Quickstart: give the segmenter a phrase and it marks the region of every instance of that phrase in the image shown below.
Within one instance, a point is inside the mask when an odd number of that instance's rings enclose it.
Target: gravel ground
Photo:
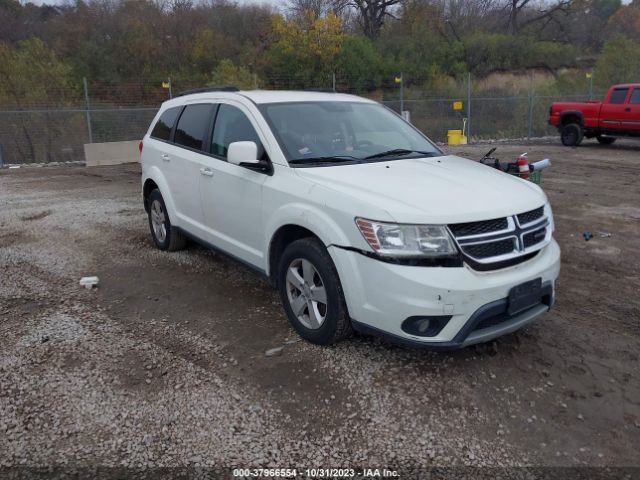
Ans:
[[[184,252],[168,254],[153,249],[139,192],[139,168],[135,165],[89,168],[70,166],[0,171],[0,467],[123,468],[196,467],[391,467],[400,471],[437,466],[515,467],[639,466],[640,437],[640,375],[637,369],[640,323],[640,195],[640,143],[621,142],[607,148],[589,144],[574,150],[552,144],[500,145],[497,153],[506,160],[527,149],[532,160],[549,157],[555,162],[542,181],[555,209],[558,240],[564,253],[556,308],[533,326],[484,346],[443,353],[408,350],[362,335],[327,349],[299,341],[283,314],[276,293],[259,276],[223,257],[193,244]],[[488,146],[452,147],[453,152],[477,159]],[[80,289],[78,279],[90,275],[100,276],[99,289]],[[593,231],[594,239],[585,243],[582,232]],[[273,356],[264,353],[280,346]]]

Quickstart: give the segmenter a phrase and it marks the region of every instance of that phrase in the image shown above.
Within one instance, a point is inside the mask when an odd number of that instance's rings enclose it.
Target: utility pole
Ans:
[[[400,111],[401,115],[403,115],[404,109],[404,103],[403,80],[403,74],[401,71],[400,78]]]
[[[86,77],[83,77],[83,84],[85,100],[86,115],[86,119],[88,132],[89,143],[93,143],[91,120],[90,105],[89,99],[88,86]]]
[[[471,97],[472,91],[471,76],[471,72],[468,73],[467,82],[467,130],[466,134],[468,143],[471,143]]]
[[[589,81],[589,100],[593,100],[593,72],[590,72],[586,74],[586,76]]]
[[[528,126],[527,137],[529,140],[532,136],[533,130],[533,121],[534,99],[534,82],[533,71],[530,74],[530,83],[528,103],[529,103],[528,107]]]
[[[336,76],[334,71],[332,74],[332,87],[334,94],[336,91]]]
[[[168,91],[169,89],[169,98],[172,99],[172,82],[170,77],[168,77],[168,82],[169,86]]]

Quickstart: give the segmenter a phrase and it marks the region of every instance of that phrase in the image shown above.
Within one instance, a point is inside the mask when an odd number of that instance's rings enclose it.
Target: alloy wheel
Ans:
[[[298,258],[292,261],[287,269],[286,280],[286,291],[289,304],[294,314],[297,318],[306,328],[313,329],[317,329],[321,327],[325,320],[327,312],[327,297],[324,283],[318,271],[309,260]]]
[[[157,240],[161,243],[165,241],[167,233],[166,224],[166,216],[164,210],[160,201],[156,199],[152,203],[150,212],[151,216],[151,221],[153,230]]]

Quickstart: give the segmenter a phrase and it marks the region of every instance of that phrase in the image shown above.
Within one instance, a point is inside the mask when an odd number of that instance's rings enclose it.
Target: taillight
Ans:
[[[138,146],[139,150],[140,155],[141,154],[143,149],[143,141],[140,141]]]

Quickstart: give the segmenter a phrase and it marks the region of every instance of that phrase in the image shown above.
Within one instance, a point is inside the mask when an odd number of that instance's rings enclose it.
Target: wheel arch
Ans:
[[[578,111],[563,111],[560,116],[560,127],[572,123],[576,123],[584,128],[584,117],[582,112]]]
[[[274,232],[269,244],[268,255],[268,274],[270,282],[275,286],[277,282],[277,265],[280,257],[288,245],[297,240],[304,238],[315,238],[321,241],[320,237],[310,230],[299,225],[293,224],[283,225]]]
[[[293,206],[289,205],[278,210],[266,229],[267,233],[264,252],[267,252],[267,256],[265,268],[268,277],[274,284],[277,279],[277,261],[287,245],[298,239],[308,237],[316,237],[326,248],[332,244],[343,245],[351,243],[337,222],[320,210],[304,205]]]
[[[158,189],[162,196],[169,216],[172,224],[176,225],[177,216],[176,214],[175,205],[172,198],[168,184],[162,174],[157,167],[152,167],[147,173],[143,185],[143,200],[145,209],[148,213],[148,196],[154,189]]]

